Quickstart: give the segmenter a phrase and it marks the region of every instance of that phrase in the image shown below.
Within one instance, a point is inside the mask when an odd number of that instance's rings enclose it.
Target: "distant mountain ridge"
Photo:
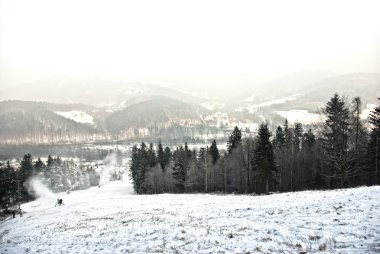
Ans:
[[[194,124],[198,124],[202,121],[201,115],[208,112],[208,110],[196,105],[187,103],[167,97],[159,96],[154,96],[151,99],[128,106],[118,110],[109,111],[105,108],[81,104],[57,104],[42,102],[18,101],[6,101],[0,102],[0,142],[5,143],[22,143],[81,142],[104,141],[122,137],[125,139],[135,137],[140,135],[147,136],[147,129],[171,128],[172,125],[183,126],[190,126]],[[71,118],[69,113],[73,113],[93,118],[93,124]]]
[[[0,101],[0,143],[11,143],[91,142],[96,141],[125,140],[144,137],[153,139],[168,137],[178,139],[182,136],[203,138],[208,135],[214,136],[218,133],[227,133],[228,129],[238,125],[242,128],[254,130],[263,121],[270,121],[273,125],[282,124],[290,110],[292,114],[299,113],[296,118],[302,122],[307,123],[308,113],[317,112],[320,107],[324,106],[331,96],[336,92],[351,99],[356,96],[361,97],[364,110],[368,104],[377,104],[380,96],[380,74],[374,73],[354,73],[337,76],[327,72],[313,74],[309,77],[305,73],[278,79],[263,85],[262,90],[257,87],[255,91],[248,87],[245,94],[231,103],[222,100],[218,107],[207,109],[208,102],[190,97],[174,90],[153,85],[129,86],[120,88],[119,84],[109,87],[110,92],[105,92],[103,100],[96,100],[96,93],[87,97],[83,84],[78,86],[78,90],[66,93],[59,89],[51,94],[53,98],[59,94],[63,101],[72,99],[70,93],[76,95],[72,98],[78,101],[81,96],[88,101],[94,100],[92,104],[101,104],[113,98],[119,101],[98,106],[76,103],[70,103],[11,100]],[[80,89],[84,94],[76,94]],[[305,116],[305,121],[297,118]],[[37,95],[39,89],[34,88]]]
[[[76,104],[81,103],[94,106],[106,105],[115,106],[119,105],[126,106],[149,99],[153,96],[164,96],[189,102],[195,102],[196,98],[180,92],[176,90],[149,83],[107,81],[87,79],[51,79],[17,86],[0,89],[0,100],[15,100],[36,101],[34,100],[66,104]]]
[[[281,103],[267,103],[268,105],[264,106],[275,110],[284,110],[305,109],[313,111],[324,105],[327,100],[336,92],[344,96],[352,98],[357,96],[361,97],[363,104],[370,103],[376,103],[378,97],[380,97],[380,74],[376,73],[349,73],[351,74],[326,76],[329,76],[327,78],[311,80],[312,82],[305,85],[300,84],[289,89],[287,89],[287,81],[290,88],[292,78],[284,79],[279,79],[263,85],[264,90],[256,93],[254,92],[247,96],[243,97],[240,107],[245,108],[249,108],[260,103],[265,105],[265,102],[277,101]],[[263,95],[262,96],[263,91],[268,91]],[[251,98],[262,98],[256,100]],[[297,79],[295,76],[293,80]]]

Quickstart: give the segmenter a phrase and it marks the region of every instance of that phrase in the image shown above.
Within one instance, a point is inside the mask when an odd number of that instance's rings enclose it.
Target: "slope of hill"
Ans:
[[[246,88],[242,93],[236,100],[249,104],[259,104],[264,103],[269,101],[278,100],[282,98],[290,97],[298,94],[302,94],[311,87],[310,86],[322,80],[336,76],[334,73],[327,71],[306,71],[304,72],[294,73],[273,80],[262,84],[257,84],[250,88]]]
[[[93,125],[80,123],[66,117],[64,117],[54,112],[54,110],[69,110],[75,108],[85,110],[91,109],[92,107],[84,105],[62,105],[37,102],[11,101],[0,102],[0,138],[3,143],[42,143],[59,142],[92,141],[100,134]]]
[[[380,207],[380,187],[364,187],[353,189],[326,191],[311,191],[277,194],[267,196],[194,194],[130,195],[131,189],[130,184],[121,182],[112,182],[99,188],[95,187],[88,190],[54,194],[44,192],[41,198],[21,206],[25,213],[23,217],[10,218],[0,224],[0,253],[166,253],[335,253],[376,253],[380,251],[379,211]],[[55,198],[62,198],[65,205],[54,208]]]
[[[174,122],[179,123],[184,123],[199,122],[202,112],[206,112],[209,110],[166,97],[156,96],[150,100],[135,104],[118,111],[111,115],[106,119],[107,125],[107,129],[113,132],[118,132],[133,128],[146,128],[156,126],[162,126],[169,125]]]
[[[357,96],[361,97],[364,106],[368,103],[375,103],[380,95],[380,74],[374,73],[353,73],[349,74],[319,79],[313,79],[309,82],[299,84],[294,86],[291,78],[287,79],[282,79],[268,83],[263,85],[264,89],[259,92],[261,93],[255,93],[251,96],[246,98],[242,108],[249,109],[255,109],[259,107],[268,107],[274,110],[294,110],[305,109],[313,111],[317,110],[317,108],[325,104],[332,95],[336,92],[347,97],[352,98]],[[258,100],[253,100],[253,98],[261,98],[262,101],[257,104]],[[291,90],[287,88],[291,86]]]

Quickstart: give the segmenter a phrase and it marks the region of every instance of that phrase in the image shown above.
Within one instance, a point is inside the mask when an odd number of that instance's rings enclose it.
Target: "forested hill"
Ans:
[[[0,102],[0,138],[2,143],[32,143],[36,144],[49,143],[68,143],[102,141],[109,141],[113,139],[126,139],[138,137],[151,137],[159,134],[162,138],[176,136],[190,136],[191,131],[186,131],[202,123],[202,115],[210,111],[199,106],[162,96],[153,96],[151,99],[118,109],[111,110],[106,107],[97,107],[81,104],[57,104],[42,102],[16,101],[6,101]]]
[[[32,143],[41,143],[65,141],[76,141],[93,140],[95,136],[99,133],[93,125],[89,124],[79,123],[66,117],[64,117],[56,113],[55,110],[59,111],[63,111],[75,109],[82,110],[88,110],[93,108],[91,106],[81,105],[64,105],[36,102],[12,101],[7,101],[3,102],[0,102],[0,139],[5,143],[25,142]]]
[[[112,132],[124,132],[136,128],[147,128],[157,126],[169,126],[171,122],[176,122],[184,124],[199,123],[201,122],[201,115],[205,112],[210,112],[207,109],[180,101],[165,97],[156,96],[153,99],[136,104],[114,113],[107,118],[107,129]]]

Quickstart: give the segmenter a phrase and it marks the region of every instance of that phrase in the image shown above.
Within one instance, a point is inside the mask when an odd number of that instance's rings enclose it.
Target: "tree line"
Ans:
[[[33,157],[29,154],[25,154],[18,167],[12,166],[8,160],[5,164],[0,164],[0,207],[5,208],[14,205],[33,200],[34,198],[30,189],[28,192],[28,181],[33,177],[37,177],[53,191],[58,192],[70,190],[84,189],[89,187],[98,185],[100,177],[92,167],[87,165],[77,164],[72,160],[63,160],[59,157],[53,157],[49,155],[46,163],[39,158],[33,162]]]
[[[311,189],[330,189],[379,184],[378,169],[379,165],[380,105],[371,112],[368,121],[370,128],[361,117],[362,106],[360,98],[356,97],[351,102],[335,93],[326,104],[321,113],[321,122],[312,129],[305,130],[300,122],[290,126],[287,121],[281,126],[276,127],[274,134],[271,132],[269,123],[262,123],[255,137],[242,137],[242,131],[236,126],[228,139],[227,149],[219,150],[215,140],[209,146],[191,150],[186,143],[173,150],[159,142],[156,149],[152,143],[147,146],[144,142],[139,146],[135,145],[132,149],[130,167],[130,175],[135,192],[139,194],[168,193],[190,193],[207,192],[242,193],[266,193],[276,191],[284,192]]]

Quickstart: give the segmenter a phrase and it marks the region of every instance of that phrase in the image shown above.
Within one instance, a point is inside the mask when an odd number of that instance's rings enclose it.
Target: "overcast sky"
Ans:
[[[339,73],[360,72],[380,72],[380,1],[320,1],[193,1],[125,1],[67,0],[63,1],[43,0],[26,1],[10,0],[0,0],[0,86],[5,87],[52,77],[99,77],[129,81],[151,82],[195,88],[256,83],[289,73],[307,70],[327,70]]]

